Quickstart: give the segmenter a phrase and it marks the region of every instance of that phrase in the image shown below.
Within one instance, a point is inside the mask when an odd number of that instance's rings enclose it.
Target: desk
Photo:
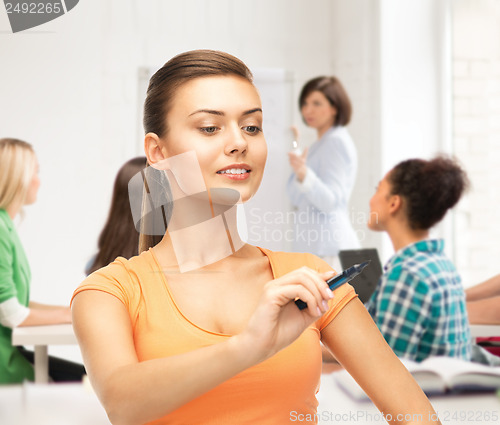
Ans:
[[[57,325],[36,326],[24,327],[18,327],[13,330],[12,337],[12,343],[14,346],[29,345],[35,345],[34,357],[35,383],[47,383],[49,378],[48,375],[48,345],[69,345],[78,344],[71,324],[59,324]]]
[[[483,325],[471,324],[470,328],[471,330],[471,334],[472,338],[483,337],[495,337],[500,336],[500,325]]]
[[[0,424],[5,425],[101,425],[111,425],[105,412],[94,393],[82,383],[68,383],[38,384],[29,383],[21,385],[0,385]]]
[[[377,409],[370,400],[359,401],[352,398],[338,386],[334,378],[333,374],[322,374],[321,381],[321,387],[317,397],[319,404],[317,412],[320,424],[367,425],[378,425],[387,424]],[[435,396],[429,398],[443,425],[469,425],[473,424],[488,425],[498,425],[500,416],[500,398],[493,393],[474,393],[476,394]],[[298,424],[308,422],[296,420],[291,416],[290,421]]]
[[[84,384],[36,384],[29,383],[22,385],[10,385],[0,386],[0,424],[5,425],[89,425],[109,425],[109,421],[95,394]],[[346,394],[336,383],[332,374],[322,374],[321,379],[321,387],[317,397],[319,402],[318,411],[319,424],[368,425],[387,425],[374,405],[369,401],[356,401]],[[497,425],[500,414],[500,399],[491,393],[450,396],[431,397],[430,401],[440,416],[443,425]],[[471,422],[468,418],[455,420],[453,416],[468,412],[479,413],[481,417],[475,415],[476,420]],[[291,412],[286,423],[309,424],[312,421],[301,420]]]

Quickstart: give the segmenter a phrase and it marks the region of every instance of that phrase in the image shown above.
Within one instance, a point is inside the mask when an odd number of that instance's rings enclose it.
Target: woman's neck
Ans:
[[[318,140],[322,138],[325,133],[332,127],[330,126],[325,126],[327,127],[318,128],[317,131],[317,136]]]
[[[21,205],[17,204],[18,203],[14,203],[10,205],[5,209],[12,220],[17,216],[21,209]]]
[[[178,267],[181,272],[195,270],[220,261],[236,253],[246,244],[241,240],[237,227],[237,205],[217,205],[211,202],[209,206],[205,205],[205,209],[212,212],[207,214],[198,215],[196,222],[186,223],[186,217],[195,205],[178,205],[174,204],[172,217],[169,223],[169,228],[161,242],[154,249],[162,258],[161,262],[163,267]],[[200,200],[195,202],[200,211]]]
[[[391,240],[393,247],[396,252],[405,247],[409,245],[428,238],[429,234],[429,230],[417,230],[411,229],[409,225],[405,223],[398,222],[394,224],[387,229],[387,232]]]

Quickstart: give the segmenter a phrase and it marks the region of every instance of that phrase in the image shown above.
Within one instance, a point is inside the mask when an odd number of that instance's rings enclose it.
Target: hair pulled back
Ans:
[[[323,93],[331,105],[336,108],[337,112],[334,125],[340,125],[345,126],[350,122],[352,113],[352,108],[350,99],[345,89],[339,80],[339,79],[333,76],[320,76],[308,81],[303,87],[299,97],[299,109],[305,104],[305,100],[312,92],[317,91]]]
[[[392,169],[388,175],[388,180],[391,186],[391,194],[401,196],[404,200],[405,208],[410,227],[415,230],[427,230],[440,221],[449,209],[456,205],[469,185],[468,177],[456,160],[443,156],[439,156],[431,160],[413,159],[402,161]]]
[[[168,131],[166,118],[177,90],[184,84],[196,78],[211,76],[232,75],[242,77],[252,83],[254,77],[246,65],[239,59],[227,53],[213,50],[195,50],[179,54],[168,61],[151,77],[147,91],[147,95],[144,106],[143,126],[146,133],[152,132],[161,137]]]

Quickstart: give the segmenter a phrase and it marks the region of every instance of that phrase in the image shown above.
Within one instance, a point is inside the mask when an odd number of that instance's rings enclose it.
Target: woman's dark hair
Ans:
[[[412,159],[401,162],[392,169],[388,175],[388,181],[391,187],[391,194],[403,197],[403,202],[410,226],[413,230],[427,230],[440,221],[449,209],[456,205],[469,185],[468,177],[456,160],[443,156],[439,156],[430,160]]]
[[[345,126],[350,122],[352,113],[352,108],[350,99],[346,91],[343,86],[337,78],[333,76],[329,77],[325,76],[320,76],[308,81],[303,87],[299,97],[299,109],[301,109],[305,102],[305,100],[312,92],[317,91],[323,93],[331,105],[337,109],[337,113],[335,121],[333,125],[340,125]]]
[[[144,106],[144,113],[143,122],[145,133],[151,132],[162,138],[168,131],[167,116],[178,89],[186,83],[198,78],[213,76],[235,76],[243,78],[253,84],[253,77],[251,72],[241,60],[225,52],[210,50],[194,50],[177,55],[171,59],[151,77]],[[155,245],[162,239],[163,235],[149,234],[144,230],[151,227],[152,223],[161,222],[161,217],[157,217],[158,210],[141,220],[141,231],[139,243],[139,253]]]
[[[136,230],[132,216],[129,200],[129,196],[128,185],[133,176],[142,171],[147,166],[147,160],[145,156],[141,156],[132,159],[126,162],[120,169],[115,179],[111,204],[106,224],[101,232],[98,241],[98,252],[92,264],[85,272],[89,274],[98,269],[107,265],[119,256],[129,258],[138,254],[139,240],[139,234]]]

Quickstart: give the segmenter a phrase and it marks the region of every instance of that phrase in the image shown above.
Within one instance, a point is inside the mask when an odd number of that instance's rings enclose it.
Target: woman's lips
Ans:
[[[244,180],[249,178],[250,176],[250,170],[243,168],[230,168],[222,170],[221,170],[216,173],[224,178],[228,178],[232,180]]]

